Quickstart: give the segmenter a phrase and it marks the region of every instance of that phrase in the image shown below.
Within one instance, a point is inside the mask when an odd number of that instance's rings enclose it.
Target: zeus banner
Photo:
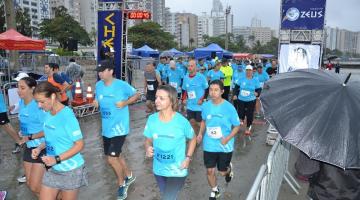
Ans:
[[[323,29],[324,25],[325,12],[326,0],[282,0],[282,12],[281,25],[281,29],[302,30],[319,30]]]
[[[115,65],[115,74],[117,78],[121,78],[121,64],[122,58],[121,60],[122,52],[121,54],[122,44],[122,12],[119,10],[112,10],[110,11],[98,11],[98,50],[97,48],[98,54],[98,61],[106,59],[109,59],[113,61]]]

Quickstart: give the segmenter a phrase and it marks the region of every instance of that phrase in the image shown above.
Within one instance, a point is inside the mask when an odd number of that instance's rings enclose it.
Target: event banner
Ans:
[[[325,11],[326,0],[282,0],[282,12],[281,25],[281,29],[302,30],[319,30],[323,29],[324,25]]]
[[[294,43],[290,44],[283,44],[280,46],[279,65],[279,73],[291,72],[292,71],[299,69],[307,69],[311,68],[315,69],[319,69],[320,61],[320,45],[301,44],[297,44]]]
[[[115,74],[117,78],[121,78],[121,60],[122,52],[121,54],[122,36],[122,12],[119,10],[114,10],[110,11],[98,11],[98,61],[105,59],[110,59],[114,61],[115,67]]]

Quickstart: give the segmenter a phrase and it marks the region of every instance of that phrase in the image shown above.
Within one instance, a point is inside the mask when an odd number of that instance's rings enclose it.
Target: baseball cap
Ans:
[[[12,80],[19,81],[23,78],[25,77],[29,77],[29,75],[27,73],[21,72],[17,75],[17,77]]]
[[[109,60],[103,60],[99,62],[96,69],[95,70],[95,71],[100,72],[104,71],[106,69],[114,69],[114,64]]]
[[[245,69],[246,70],[253,70],[253,67],[251,65],[247,65]]]

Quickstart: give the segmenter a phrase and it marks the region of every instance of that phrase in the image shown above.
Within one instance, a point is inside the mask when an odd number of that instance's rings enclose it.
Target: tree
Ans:
[[[162,30],[160,25],[154,22],[145,22],[138,25],[131,27],[128,31],[128,41],[133,43],[134,48],[138,48],[146,44],[155,49],[164,50],[172,48],[177,46],[177,44],[174,40],[174,36],[173,36],[169,33]]]
[[[263,53],[263,47],[258,39],[253,46],[251,50],[251,52],[255,54],[259,54]]]
[[[62,6],[54,9],[55,17],[52,19],[44,19],[40,25],[40,38],[49,38],[55,41],[59,42],[61,48],[67,49],[69,39],[77,40],[80,44],[84,45],[88,45],[93,44],[88,34],[82,26],[67,13],[67,9]]]
[[[278,46],[279,40],[277,38],[273,37],[272,37],[270,42],[266,43],[263,47],[263,53],[275,55],[279,54],[278,53]]]
[[[16,27],[17,31],[22,34],[27,36],[31,36],[32,34],[33,29],[31,26],[31,22],[30,15],[27,13],[29,12],[23,11],[20,7],[16,7],[15,9],[15,13]],[[1,3],[0,4],[0,32],[2,32],[6,31],[6,25],[4,9],[5,9],[3,2]]]
[[[189,43],[190,43],[190,47],[193,47],[193,43],[195,42],[194,38],[190,38]]]
[[[238,48],[238,52],[247,52],[249,51],[249,47],[247,45],[246,47],[246,42],[243,36],[242,35],[238,35],[240,36],[235,37],[235,44],[236,44]]]

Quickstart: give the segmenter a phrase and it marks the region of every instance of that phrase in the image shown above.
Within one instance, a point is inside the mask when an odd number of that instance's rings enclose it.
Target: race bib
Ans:
[[[112,114],[111,109],[107,108],[101,108],[100,112],[101,110],[101,115],[103,119],[108,119],[112,117]]]
[[[260,82],[260,87],[263,88],[264,84],[264,82]]]
[[[223,135],[221,129],[221,127],[207,127],[207,133],[210,138],[218,139],[222,137]]]
[[[147,89],[151,91],[155,90],[154,89],[154,85],[147,85]]]
[[[245,90],[241,90],[240,95],[245,97],[250,96],[250,91]]]
[[[173,88],[177,89],[177,83],[175,82],[170,82],[170,86],[175,87]]]
[[[174,152],[173,150],[169,151],[164,151],[160,149],[155,149],[155,157],[160,163],[169,164],[174,163],[175,161],[175,157]]]
[[[196,94],[195,91],[189,91],[188,94],[188,98],[191,99],[195,99],[196,98]]]

